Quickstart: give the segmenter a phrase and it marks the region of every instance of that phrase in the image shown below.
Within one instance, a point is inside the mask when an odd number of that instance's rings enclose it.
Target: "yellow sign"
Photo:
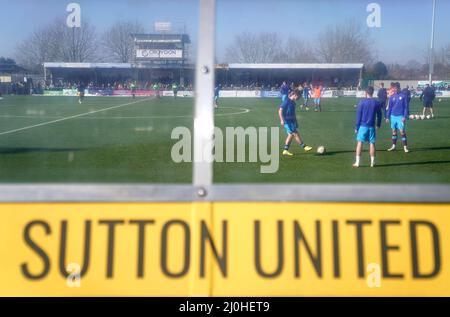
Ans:
[[[304,203],[151,203],[115,204],[0,204],[0,296],[198,296],[331,296],[335,295],[402,296],[450,296],[450,206],[446,204]]]

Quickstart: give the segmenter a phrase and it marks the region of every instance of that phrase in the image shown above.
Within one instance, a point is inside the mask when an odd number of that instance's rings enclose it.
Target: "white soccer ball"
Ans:
[[[431,115],[427,115],[426,118],[427,119],[431,119]]]
[[[417,120],[421,118],[420,117],[417,113],[415,116],[416,121]]]
[[[425,119],[425,116],[424,115],[420,115],[420,119],[423,120]]]
[[[326,151],[325,147],[323,146],[319,146],[317,149],[317,153],[323,155]]]
[[[410,116],[409,114],[409,119],[413,120],[415,117],[412,113]]]

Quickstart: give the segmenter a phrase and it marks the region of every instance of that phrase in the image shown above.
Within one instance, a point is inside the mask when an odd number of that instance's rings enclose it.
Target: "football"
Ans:
[[[322,155],[325,154],[326,150],[324,146],[319,146],[317,149],[317,153]]]
[[[415,116],[415,119],[419,119],[420,117],[417,113]]]
[[[426,118],[426,119],[430,119],[431,117],[431,115],[427,115]]]
[[[424,115],[420,115],[420,119],[422,120],[426,118],[425,117]]]
[[[412,113],[409,117],[409,119],[413,120],[415,117]]]

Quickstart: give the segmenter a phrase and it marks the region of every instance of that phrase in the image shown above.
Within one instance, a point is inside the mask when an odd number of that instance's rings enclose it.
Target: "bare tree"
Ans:
[[[133,57],[134,45],[133,41],[132,34],[143,33],[144,31],[144,27],[142,24],[135,22],[118,22],[113,25],[107,30],[105,32],[102,37],[102,45],[106,48],[105,56],[105,60],[111,60],[124,63],[132,61]]]
[[[445,64],[450,66],[450,44],[446,45],[448,46],[444,46],[440,48],[435,52],[434,57],[434,61],[437,63]]]
[[[98,46],[98,42],[95,29],[90,23],[84,20],[82,23],[80,28],[68,28],[64,22],[60,21],[56,22],[55,29],[56,27],[58,33],[62,40],[61,45],[61,52],[63,61],[68,62],[84,62],[95,61],[99,58],[97,52]]]
[[[233,43],[226,48],[226,58],[229,62],[250,63],[273,63],[279,61],[283,54],[282,41],[280,37],[277,33],[270,33],[264,32],[257,34],[246,32],[235,36]]]
[[[320,33],[319,37],[320,39],[316,50],[317,54],[322,62],[331,63],[354,63],[358,62],[368,65],[372,63],[374,59],[374,57],[372,52],[370,39],[367,32],[365,32],[354,20],[348,20],[346,22],[332,26],[327,27],[325,31]]]
[[[449,65],[450,67],[450,44],[448,44],[448,45],[444,47],[444,54],[447,65]]]
[[[62,19],[58,19],[53,22],[35,31],[26,39],[17,46],[16,51],[17,59],[19,64],[32,71],[43,73],[43,62],[84,62],[96,60],[96,37],[95,30],[88,22],[84,22],[80,28],[70,29]]]
[[[300,39],[296,37],[290,36],[287,41],[286,46],[284,52],[286,56],[286,62],[291,63],[312,63],[317,62],[314,52],[309,43],[305,42]]]
[[[17,46],[16,53],[18,63],[27,69],[36,72],[43,72],[43,63],[49,61],[61,61],[61,37],[55,32],[54,25],[51,24],[35,31],[26,39]]]

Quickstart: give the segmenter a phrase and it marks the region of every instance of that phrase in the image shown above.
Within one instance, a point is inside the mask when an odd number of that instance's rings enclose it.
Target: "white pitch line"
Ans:
[[[0,135],[4,135],[13,133],[38,127],[46,125],[76,118],[85,116],[91,114],[109,110],[126,106],[139,103],[145,101],[149,100],[149,98],[145,99],[120,105],[110,107],[84,113],[79,114],[50,121],[44,122],[34,125],[24,127],[7,131],[1,132],[0,131]]]
[[[175,118],[192,118],[194,115],[180,115],[170,116],[166,115],[166,116],[160,115],[162,116],[124,116],[102,117],[86,117],[80,119],[108,119],[112,120],[117,119],[152,119]],[[25,118],[58,119],[64,119],[56,116],[46,116],[30,115],[26,116],[26,115],[21,116],[9,115],[0,115],[0,118]],[[243,114],[251,112],[248,108],[226,107],[222,107],[222,109],[242,109],[237,112],[223,113],[215,114],[215,116],[229,116]]]

